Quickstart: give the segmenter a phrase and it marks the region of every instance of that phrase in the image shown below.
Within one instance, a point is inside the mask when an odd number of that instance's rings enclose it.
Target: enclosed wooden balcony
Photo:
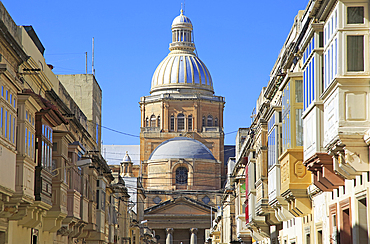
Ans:
[[[368,73],[366,79],[359,76],[355,79],[351,76],[347,77],[345,73],[342,78],[337,78],[333,80],[322,96],[324,103],[324,136],[323,145],[330,155],[334,156],[334,160],[333,165],[335,173],[339,174],[346,179],[353,179],[364,172],[369,171],[369,136],[368,132],[370,124],[370,118],[368,114],[369,106],[368,99],[369,91]]]
[[[313,175],[313,182],[320,190],[325,191],[331,191],[334,189],[338,189],[339,186],[344,186],[344,179],[338,175],[334,173],[333,164],[333,157],[325,153],[317,153],[311,157],[304,162],[304,164],[307,168]]]
[[[308,197],[307,192],[307,188],[311,183],[311,172],[307,170],[303,163],[303,149],[287,149],[279,158],[281,166],[281,195],[288,203],[288,209],[290,213],[297,217],[306,215],[311,213],[311,203]]]

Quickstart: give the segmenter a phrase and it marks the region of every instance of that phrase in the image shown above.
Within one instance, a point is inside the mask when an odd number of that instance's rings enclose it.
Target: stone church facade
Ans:
[[[154,73],[149,96],[141,97],[140,103],[141,115],[140,155],[143,185],[146,193],[145,206],[145,217],[149,227],[155,231],[158,243],[201,243],[205,241],[205,230],[211,226],[211,213],[216,211],[219,200],[219,194],[225,174],[224,158],[223,112],[225,101],[224,97],[214,95],[212,79],[210,73],[205,65],[196,55],[193,34],[193,26],[189,18],[182,13],[174,19],[172,25],[172,42],[169,47],[170,53],[158,66]]]

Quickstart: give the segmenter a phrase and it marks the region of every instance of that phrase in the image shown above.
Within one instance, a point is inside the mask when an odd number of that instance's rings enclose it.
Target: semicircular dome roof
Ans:
[[[207,68],[203,62],[199,58],[193,54],[185,53],[170,53],[158,66],[152,78],[152,83],[151,90],[163,89],[170,88],[183,88],[181,87],[200,89],[207,90],[213,92],[213,85],[211,76]]]
[[[126,153],[124,157],[123,158],[122,162],[131,162],[131,159],[129,155],[128,156],[128,151],[126,151]]]
[[[174,19],[172,23],[172,27],[173,26],[180,24],[188,24],[192,25],[192,24],[190,20],[187,16],[183,15],[183,12],[181,12],[181,14]]]
[[[152,153],[149,158],[149,160],[154,160],[174,158],[181,158],[202,159],[208,159],[215,160],[211,152],[205,145],[198,141],[190,138],[184,137],[176,137],[163,142],[159,145]]]

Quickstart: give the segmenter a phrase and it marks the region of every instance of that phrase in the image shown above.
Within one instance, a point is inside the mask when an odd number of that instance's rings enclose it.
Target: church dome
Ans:
[[[184,15],[181,9],[181,14],[174,19],[172,23],[172,41],[169,48],[171,52],[168,55],[157,67],[152,78],[151,89],[151,93],[156,92],[167,92],[182,89],[196,89],[200,92],[205,92],[213,94],[213,85],[210,73],[205,65],[194,52],[195,48],[193,37],[193,27],[189,18]]]
[[[181,158],[202,159],[206,159],[215,160],[211,152],[205,145],[198,141],[190,138],[184,137],[176,137],[163,142],[159,145],[152,153],[149,158],[149,160],[167,159],[172,158]]]
[[[213,87],[212,80],[210,73],[205,65],[197,56],[189,54],[170,54],[159,64],[153,76],[152,81],[152,91],[157,89],[176,88],[191,88],[202,89],[206,90],[213,91]]]

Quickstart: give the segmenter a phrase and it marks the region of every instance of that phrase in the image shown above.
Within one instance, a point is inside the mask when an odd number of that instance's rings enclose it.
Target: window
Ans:
[[[347,7],[347,24],[363,24],[364,22],[364,7]]]
[[[319,48],[325,47],[324,46],[324,39],[323,41],[324,36],[323,32],[319,32]]]
[[[331,239],[336,242],[340,240],[338,240],[339,235],[337,227],[337,220],[336,216],[337,217],[335,213],[332,213],[331,216],[331,228],[332,226],[331,233]]]
[[[38,138],[37,138],[40,144],[39,145],[39,149],[41,146],[41,162],[39,161],[40,165],[45,169],[47,170],[51,170],[52,166],[52,137],[53,129],[49,126],[43,123],[41,129],[41,133],[39,132]],[[28,139],[28,147],[30,147],[31,143],[30,144],[31,137],[30,132],[29,132]]]
[[[315,94],[315,55],[310,55],[315,47],[315,38],[312,38],[310,42],[306,48],[306,53],[308,49],[308,54],[309,58],[304,59],[304,66],[305,66],[303,70],[303,81],[299,80],[295,80],[295,103],[299,103],[303,102],[304,108],[305,109],[313,102]]]
[[[290,100],[290,84],[289,82],[285,88],[284,88],[282,100],[282,114],[283,118],[282,123],[282,131],[283,151],[287,150],[287,149],[291,148],[291,119]]]
[[[303,146],[303,121],[302,117],[303,109],[296,109],[296,146]]]
[[[212,125],[213,127],[213,117],[210,115],[208,115],[207,120],[207,126],[211,127]]]
[[[174,131],[174,117],[172,114],[170,117],[170,131]]]
[[[202,126],[205,126],[205,117],[203,115],[202,120]]]
[[[31,141],[31,145],[32,149],[31,153],[31,157],[34,157],[34,149],[33,151],[34,145],[34,134],[32,134]]]
[[[1,107],[0,112],[0,135],[2,135],[3,131],[3,107]]]
[[[103,180],[97,180],[97,187],[99,188],[101,188],[96,190],[96,197],[97,209],[105,210],[106,194],[105,189],[106,191],[106,186]]]
[[[157,121],[157,127],[158,127],[162,126],[160,124],[160,116],[158,116]]]
[[[7,138],[8,124],[8,113],[5,109],[5,120],[4,118],[5,122],[5,138]]]
[[[360,35],[355,35],[357,36],[347,36],[347,71],[351,71],[355,72],[360,71],[364,71],[364,36]]]
[[[296,80],[295,83],[295,92],[296,102],[299,103],[303,102],[303,81],[301,80]]]
[[[218,127],[219,126],[218,122],[218,118],[215,118],[215,127]]]
[[[192,115],[189,115],[188,118],[188,131],[192,131],[193,129],[193,120]]]
[[[155,115],[151,115],[150,120],[150,127],[156,127],[156,116]]]
[[[278,153],[277,149],[278,141],[277,136],[278,128],[276,122],[276,113],[275,111],[268,122],[268,168],[272,167],[277,161]]]
[[[359,243],[366,243],[368,239],[368,233],[367,228],[368,230],[367,217],[367,201],[366,197],[359,200],[357,201],[358,205],[358,221],[359,229],[358,227],[359,235]]]
[[[33,244],[37,244],[38,242],[38,237],[39,231],[36,229],[32,229],[31,236],[31,240],[32,238],[31,243]]]
[[[29,129],[28,134],[28,146],[29,152],[28,150],[28,155],[31,156],[32,149],[31,146],[31,132]],[[47,152],[50,153],[52,152]]]
[[[11,142],[11,138],[12,132],[11,134],[12,126],[12,116],[9,112],[9,127],[8,138]]]
[[[274,127],[271,131],[268,137],[268,168],[272,167],[276,162],[276,133],[276,128]]]
[[[188,182],[188,170],[184,167],[180,167],[176,169],[176,184],[183,185],[187,184]]]
[[[25,153],[28,154],[27,151],[28,153],[28,139],[27,134],[28,136],[28,131],[26,127],[25,129]]]
[[[319,230],[317,233],[317,244],[322,244],[322,230]]]
[[[149,127],[149,122],[148,118],[146,118],[145,123],[145,127]]]
[[[324,54],[324,89],[327,89],[337,75],[337,71],[338,61],[337,62],[338,56],[338,48],[337,43],[338,38],[335,37],[327,46],[327,48]]]
[[[351,218],[350,209],[348,208],[342,210],[342,216],[340,232],[340,243],[352,243],[352,233]]]
[[[180,131],[184,131],[185,129],[185,118],[184,114],[180,113],[179,115],[178,113],[177,120],[177,130]]]

